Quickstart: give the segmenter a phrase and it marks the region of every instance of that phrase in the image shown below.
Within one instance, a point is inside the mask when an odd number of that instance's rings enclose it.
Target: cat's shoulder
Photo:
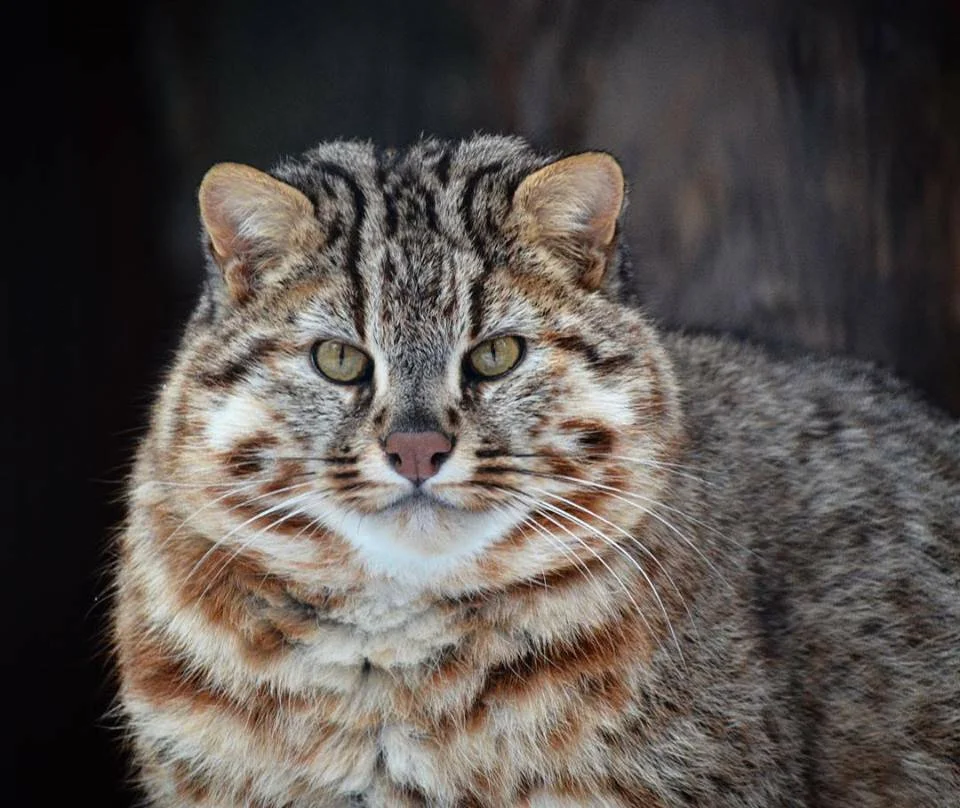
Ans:
[[[889,464],[910,456],[921,462],[936,455],[938,467],[946,464],[960,482],[960,420],[929,403],[914,387],[878,365],[850,358],[813,356],[766,348],[733,337],[668,331],[661,336],[678,382],[687,429],[709,443],[740,443],[753,454],[768,450],[778,454],[790,454],[790,447],[817,447],[816,452],[843,462],[856,456]]]
[[[917,389],[887,369],[877,364],[849,357],[818,356],[794,350],[787,346],[766,346],[728,335],[674,330],[661,332],[661,337],[687,400],[728,401],[735,399],[740,403],[775,408],[803,401],[837,409],[839,413],[872,410],[877,417],[886,412],[893,416],[911,413],[917,418],[936,422],[948,428],[960,423],[946,412],[929,403]]]

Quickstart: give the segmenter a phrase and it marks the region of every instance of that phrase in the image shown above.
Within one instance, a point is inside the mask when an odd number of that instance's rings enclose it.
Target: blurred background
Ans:
[[[519,132],[547,150],[605,149],[621,158],[631,185],[625,227],[636,265],[631,297],[666,324],[734,332],[783,351],[854,354],[894,368],[940,406],[960,415],[960,4],[954,0],[897,2],[778,0],[335,0],[328,2],[182,0],[111,5],[38,3],[5,12],[5,259],[0,290],[5,378],[4,457],[3,614],[14,638],[4,645],[6,737],[14,753],[1,756],[18,805],[130,805],[117,738],[104,716],[113,695],[103,635],[110,533],[123,517],[118,493],[152,395],[199,288],[202,269],[194,195],[205,168],[224,159],[265,167],[327,138],[352,137],[403,146],[422,132],[456,138],[477,130]]]

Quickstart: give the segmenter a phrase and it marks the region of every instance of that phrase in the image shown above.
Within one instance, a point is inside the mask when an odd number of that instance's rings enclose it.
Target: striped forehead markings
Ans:
[[[482,318],[481,302],[486,279],[493,266],[493,258],[480,232],[474,210],[474,200],[479,186],[483,179],[502,170],[503,163],[495,162],[479,169],[472,173],[465,182],[463,195],[460,202],[459,209],[464,228],[467,233],[474,250],[480,258],[483,266],[482,271],[472,284],[469,292],[471,337],[475,339],[480,330]]]
[[[473,209],[475,196],[482,180],[488,176],[499,172],[502,168],[502,163],[494,162],[474,171],[465,181],[463,194],[460,201],[459,210],[464,228],[467,233],[473,248],[482,259],[485,267],[489,267],[492,262],[478,228]]]
[[[345,259],[345,268],[350,280],[352,293],[351,308],[358,337],[362,341],[365,337],[364,315],[366,304],[366,296],[359,264],[361,245],[361,236],[366,214],[366,198],[356,178],[341,166],[335,163],[325,161],[316,164],[315,168],[328,178],[338,180],[344,184],[353,201],[354,217],[348,240]]]

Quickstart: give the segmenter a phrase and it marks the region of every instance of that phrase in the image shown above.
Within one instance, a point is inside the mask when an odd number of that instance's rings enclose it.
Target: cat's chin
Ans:
[[[517,522],[517,516],[501,511],[472,511],[453,505],[432,494],[416,492],[403,495],[380,511],[363,514],[334,508],[328,519],[329,527],[344,537],[359,553],[370,573],[391,578],[412,586],[427,586],[456,572],[485,549],[510,532]]]

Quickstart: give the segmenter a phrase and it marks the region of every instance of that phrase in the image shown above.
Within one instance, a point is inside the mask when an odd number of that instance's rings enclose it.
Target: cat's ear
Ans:
[[[545,248],[555,257],[572,266],[580,283],[590,290],[599,288],[616,246],[617,225],[624,199],[624,178],[618,162],[610,155],[599,152],[588,152],[559,160],[532,173],[522,181],[515,192],[513,208],[519,218],[520,240],[533,247]]]
[[[256,276],[265,273],[282,258],[294,252],[303,252],[317,246],[322,238],[311,201],[297,189],[249,166],[223,162],[211,168],[204,177],[199,190],[199,204],[202,223],[209,238],[212,255],[222,272],[231,297],[241,300],[249,295],[259,280]]]

